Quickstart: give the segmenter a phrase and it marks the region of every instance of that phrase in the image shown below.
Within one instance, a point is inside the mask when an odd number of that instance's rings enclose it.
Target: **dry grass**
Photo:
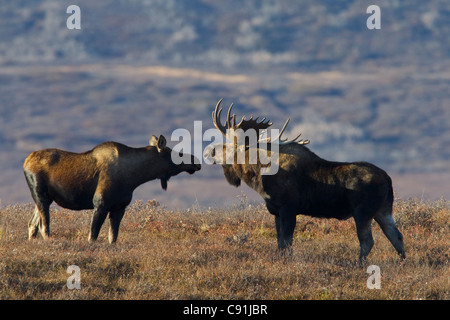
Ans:
[[[245,198],[236,207],[204,210],[195,207],[182,211],[169,211],[155,201],[136,202],[128,209],[121,226],[118,244],[112,245],[107,244],[107,221],[103,227],[98,241],[92,244],[87,242],[91,211],[77,212],[52,207],[51,222],[52,238],[47,241],[39,239],[27,241],[27,222],[32,213],[33,206],[20,204],[0,209],[0,299],[449,299],[449,241],[450,203],[444,200],[428,203],[417,200],[396,201],[394,216],[405,239],[407,260],[401,263],[394,250],[378,226],[374,224],[375,244],[367,263],[378,265],[381,271],[381,289],[368,290],[366,283],[369,276],[364,268],[357,264],[359,249],[353,221],[322,220],[299,216],[292,256],[282,256],[276,250],[276,238],[273,218],[262,205],[249,205]],[[81,290],[69,290],[66,285],[69,276],[66,272],[68,265],[78,265],[81,271]]]

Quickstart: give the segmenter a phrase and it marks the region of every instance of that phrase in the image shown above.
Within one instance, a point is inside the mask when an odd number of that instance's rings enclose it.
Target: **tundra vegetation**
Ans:
[[[367,266],[360,266],[356,258],[359,248],[352,220],[321,219],[297,215],[297,227],[294,234],[292,255],[281,256],[274,245],[276,238],[274,221],[263,203],[250,203],[243,194],[238,204],[229,207],[203,208],[196,206],[182,210],[169,210],[154,200],[146,202],[136,201],[130,206],[121,226],[121,240],[111,247],[107,240],[107,228],[103,228],[96,243],[86,242],[92,210],[77,212],[52,205],[53,219],[52,237],[46,241],[39,237],[28,242],[26,226],[33,204],[19,204],[0,207],[0,299],[316,299],[450,299],[449,276],[450,202],[443,199],[432,202],[425,202],[418,199],[394,200],[393,215],[397,225],[404,236],[407,259],[401,262],[377,223],[373,225],[374,246]],[[379,265],[381,273],[381,289],[368,290],[366,283],[370,275],[366,273],[369,264]],[[70,275],[66,271],[71,264],[79,266],[81,274],[81,290],[68,290],[66,283]]]

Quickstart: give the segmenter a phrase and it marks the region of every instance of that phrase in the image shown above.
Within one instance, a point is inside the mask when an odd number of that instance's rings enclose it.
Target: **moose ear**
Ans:
[[[150,146],[157,146],[157,137],[154,135],[153,134],[150,138],[149,143]]]
[[[166,138],[162,135],[160,135],[157,141],[157,145],[156,145],[159,153],[160,152],[166,147]]]

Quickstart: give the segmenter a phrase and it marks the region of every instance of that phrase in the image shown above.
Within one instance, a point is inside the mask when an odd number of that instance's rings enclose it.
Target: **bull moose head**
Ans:
[[[278,169],[279,146],[294,144],[307,145],[309,140],[300,140],[301,133],[292,139],[283,139],[281,138],[290,120],[288,118],[281,130],[271,129],[271,132],[275,134],[275,138],[267,137],[267,129],[272,126],[272,122],[264,117],[258,121],[259,117],[253,119],[253,115],[247,120],[244,115],[238,123],[236,123],[236,115],[232,114],[233,102],[230,106],[227,113],[227,117],[224,124],[221,123],[220,117],[223,110],[220,105],[223,99],[220,99],[216,105],[215,109],[212,114],[212,117],[215,128],[220,131],[228,142],[211,144],[206,150],[204,157],[210,162],[221,164],[227,179],[233,181],[232,185],[239,185],[240,181],[233,174],[233,170],[239,169],[234,164],[244,165],[242,164],[253,165],[257,168],[261,169],[261,174],[275,174]]]

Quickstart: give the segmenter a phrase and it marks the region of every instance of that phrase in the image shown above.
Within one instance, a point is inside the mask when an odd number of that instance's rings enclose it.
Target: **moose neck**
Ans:
[[[133,188],[135,188],[144,183],[154,179],[158,178],[163,169],[164,164],[162,159],[159,158],[158,152],[155,147],[146,147],[144,148],[137,148],[133,150],[135,151],[123,160],[126,161],[126,169],[124,173],[131,178],[129,181]]]
[[[264,192],[263,189],[261,171],[261,164],[234,164],[233,167],[235,174],[251,188],[260,194]]]

